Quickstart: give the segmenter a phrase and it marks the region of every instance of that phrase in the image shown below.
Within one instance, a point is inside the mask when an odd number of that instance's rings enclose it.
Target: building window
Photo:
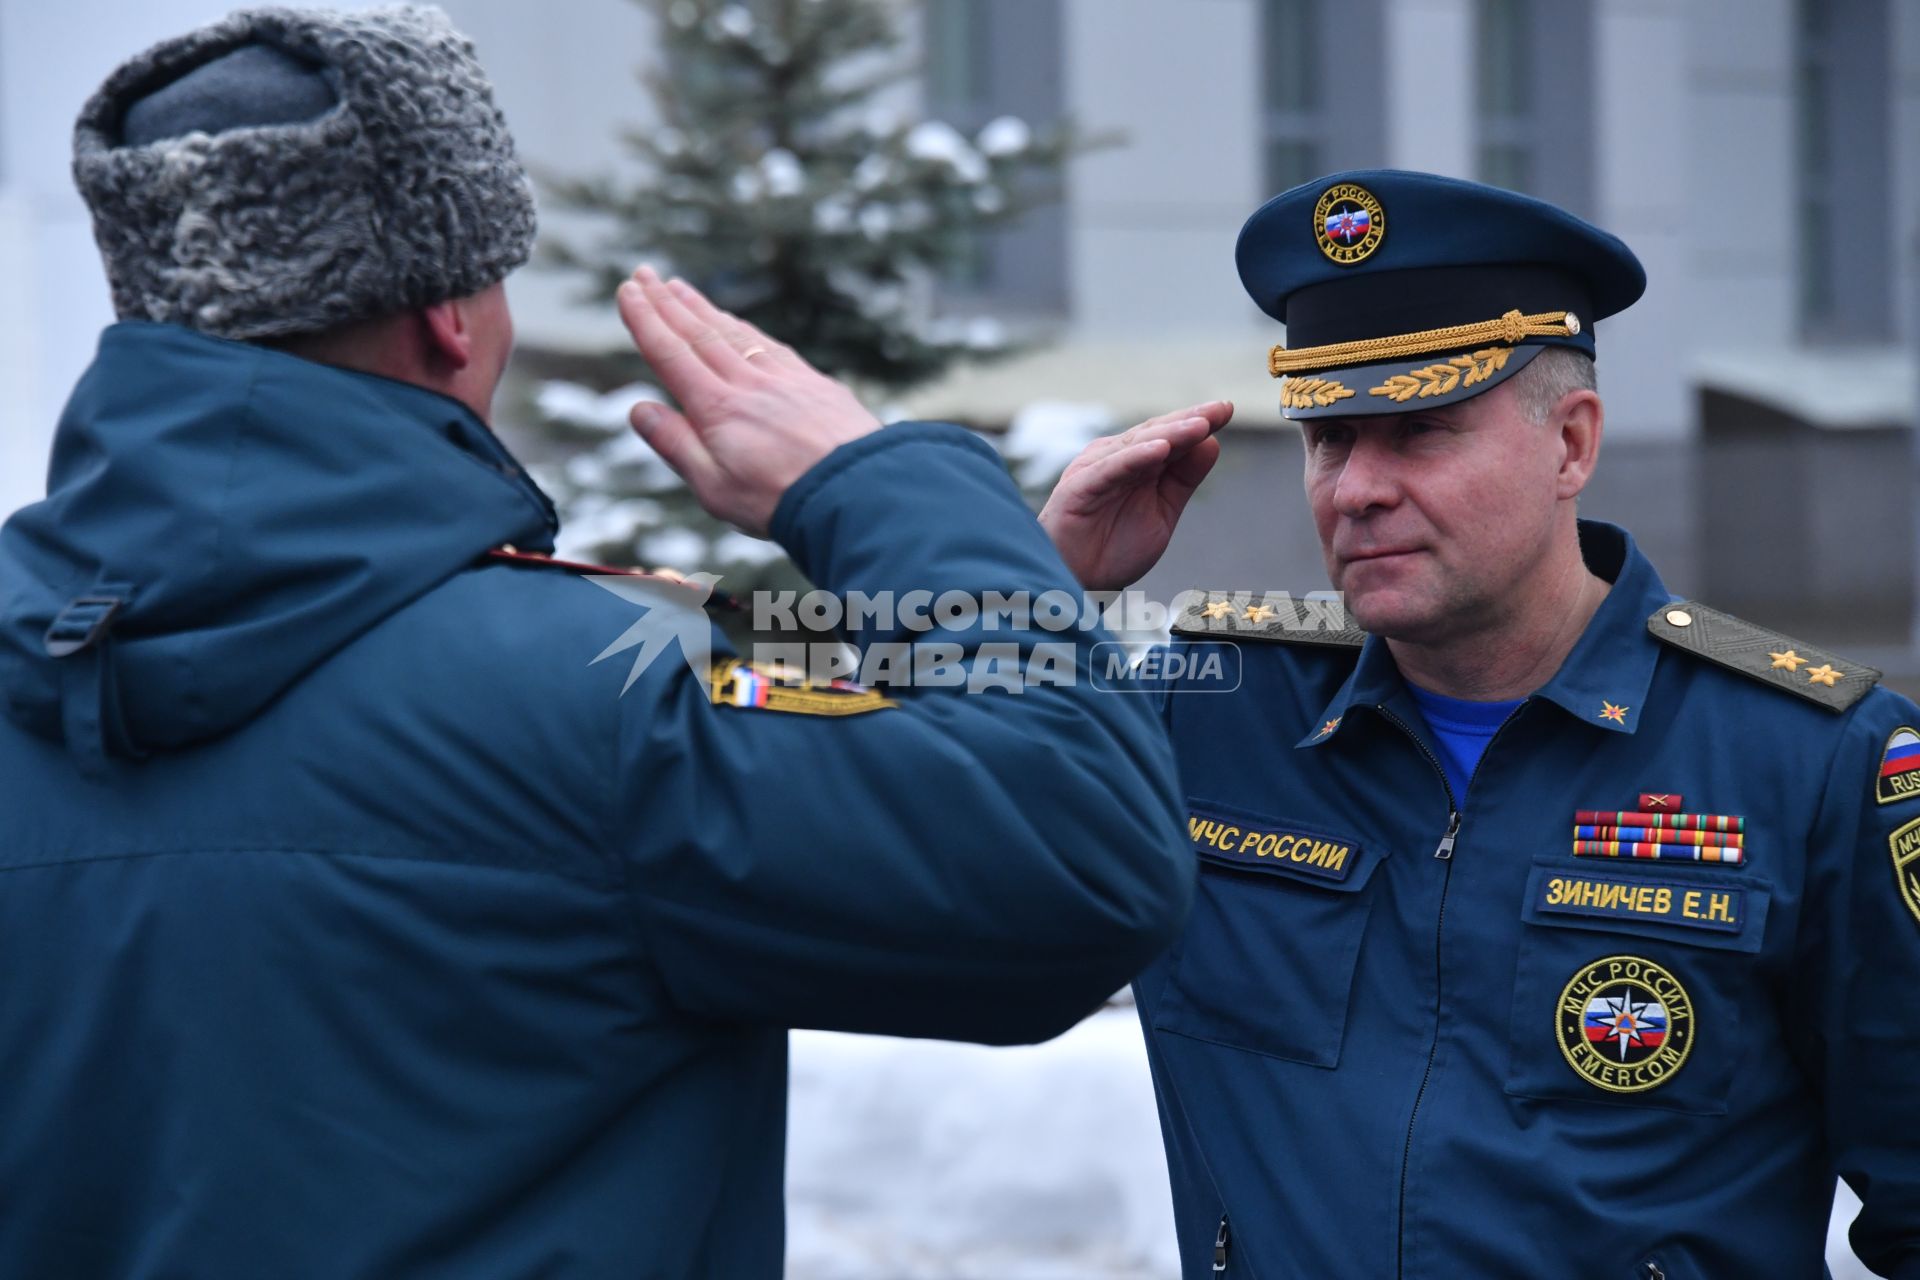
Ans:
[[[1796,157],[1799,182],[1797,221],[1799,240],[1799,299],[1802,318],[1812,326],[1831,320],[1834,307],[1834,272],[1828,242],[1831,235],[1834,197],[1829,109],[1832,103],[1831,26],[1823,0],[1799,0],[1796,83]]]
[[[1304,183],[1328,171],[1323,162],[1322,82],[1319,25],[1319,0],[1265,0],[1262,11],[1265,171],[1268,189],[1277,192]]]
[[[1354,35],[1384,28],[1387,0],[1259,0],[1257,52],[1261,88],[1257,162],[1269,192],[1277,193],[1338,170],[1379,167],[1385,155],[1386,97],[1376,90],[1386,75],[1384,41]]]
[[[923,0],[927,102],[932,113],[970,135],[998,116],[1014,116],[1040,131],[1056,123],[1064,113],[1061,0]],[[992,231],[965,250],[961,264],[947,275],[949,288],[1009,310],[1038,316],[1057,315],[1066,311],[1066,223],[1063,203],[1055,201],[1029,211],[1015,224]]]
[[[1531,55],[1531,3],[1527,0],[1478,0],[1479,37],[1476,43],[1476,99],[1478,126],[1477,172],[1482,181],[1515,191],[1529,191],[1533,185],[1532,157],[1537,145],[1533,132],[1533,69]]]
[[[1797,0],[1794,48],[1797,198],[1798,292],[1803,334],[1812,340],[1888,340],[1893,310],[1894,227],[1883,211],[1892,207],[1889,143],[1891,128],[1890,24],[1887,0]]]
[[[1537,196],[1583,215],[1591,211],[1593,184],[1593,46],[1595,0],[1475,0],[1475,176],[1485,183]]]
[[[988,95],[987,38],[987,8],[973,0],[928,0],[926,7],[927,97],[938,111],[977,113]]]

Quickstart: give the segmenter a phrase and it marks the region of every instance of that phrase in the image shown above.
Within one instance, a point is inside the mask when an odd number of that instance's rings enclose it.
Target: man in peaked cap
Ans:
[[[1073,683],[1033,685],[1014,698],[797,686],[740,664],[699,614],[643,575],[585,582],[551,559],[554,510],[485,424],[512,333],[500,280],[526,257],[534,222],[526,179],[472,50],[434,10],[347,14],[254,10],[156,47],[115,72],[81,113],[74,158],[120,313],[58,425],[47,496],[0,529],[0,1060],[0,1274],[23,1277],[777,1277],[788,1026],[1013,1043],[1063,1031],[1165,948],[1192,893],[1170,752],[1148,706]],[[1074,583],[990,448],[956,426],[879,426],[847,390],[685,287],[640,271],[618,298],[634,339],[685,411],[636,410],[636,426],[713,512],[780,541],[815,582],[833,591],[1073,591]],[[965,668],[991,639],[998,669],[1030,639],[959,617],[926,632],[860,630],[854,643],[930,641]],[[1084,673],[1100,631],[1048,632]],[[596,662],[641,633],[666,647],[651,660]]]
[[[1277,196],[1246,222],[1236,256],[1248,292],[1287,332],[1268,360],[1305,447],[1305,493],[1346,619],[1267,592],[1198,592],[1174,629],[1189,657],[1238,645],[1242,682],[1229,693],[1210,687],[1206,662],[1169,663],[1161,710],[1180,761],[1201,888],[1186,933],[1135,985],[1160,1104],[1186,1277],[1819,1277],[1836,1173],[1862,1196],[1853,1247],[1882,1276],[1920,1277],[1920,730],[1920,708],[1877,685],[1877,671],[1670,594],[1623,529],[1577,518],[1576,503],[1596,464],[1605,419],[1594,379],[1596,325],[1640,296],[1644,274],[1622,242],[1548,204],[1483,186],[1412,172],[1340,173]],[[1186,499],[1216,459],[1227,406],[1211,404],[1094,444],[1067,470],[1042,520],[1088,586],[1121,587],[1154,563]]]

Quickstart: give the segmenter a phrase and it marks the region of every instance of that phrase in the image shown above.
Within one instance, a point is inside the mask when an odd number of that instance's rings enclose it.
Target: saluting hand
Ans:
[[[1118,590],[1143,577],[1164,552],[1189,499],[1216,462],[1221,447],[1214,434],[1230,420],[1234,408],[1229,401],[1215,401],[1152,418],[1122,433],[1093,440],[1064,471],[1038,518],[1081,585],[1093,590]]]
[[[756,536],[764,536],[780,497],[806,471],[840,445],[879,429],[880,423],[845,386],[814,369],[792,349],[714,305],[685,281],[664,282],[645,266],[617,290],[618,309],[636,345],[684,412],[644,401],[629,414],[634,430],[684,479],[704,510]]]

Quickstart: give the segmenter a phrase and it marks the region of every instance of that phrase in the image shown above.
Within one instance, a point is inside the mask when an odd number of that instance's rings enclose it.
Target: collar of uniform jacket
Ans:
[[[1587,568],[1613,585],[1584,633],[1555,676],[1530,697],[1553,702],[1583,723],[1614,733],[1635,733],[1661,647],[1646,631],[1646,616],[1674,599],[1625,529],[1600,521],[1580,520],[1580,546]],[[1351,707],[1373,708],[1398,698],[1411,705],[1404,682],[1385,642],[1378,636],[1367,637],[1354,670],[1297,747],[1314,747],[1337,739]],[[1601,715],[1607,709],[1617,710],[1618,715]]]
[[[48,652],[43,636],[64,609],[112,593],[112,626],[85,660],[99,664],[118,755],[178,747],[234,728],[342,645],[507,541],[528,549],[551,549],[556,522],[552,505],[486,426],[463,404],[427,389],[165,324],[126,321],[107,329],[55,432],[47,497],[18,511],[0,530],[0,686],[6,714],[41,736],[61,739],[64,702],[80,687],[66,674],[78,659]]]

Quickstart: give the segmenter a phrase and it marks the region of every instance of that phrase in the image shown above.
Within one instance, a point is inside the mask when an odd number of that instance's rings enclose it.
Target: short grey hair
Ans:
[[[1554,409],[1566,395],[1576,391],[1597,391],[1594,361],[1582,352],[1566,347],[1547,347],[1507,381],[1523,414],[1535,424],[1544,425]]]

